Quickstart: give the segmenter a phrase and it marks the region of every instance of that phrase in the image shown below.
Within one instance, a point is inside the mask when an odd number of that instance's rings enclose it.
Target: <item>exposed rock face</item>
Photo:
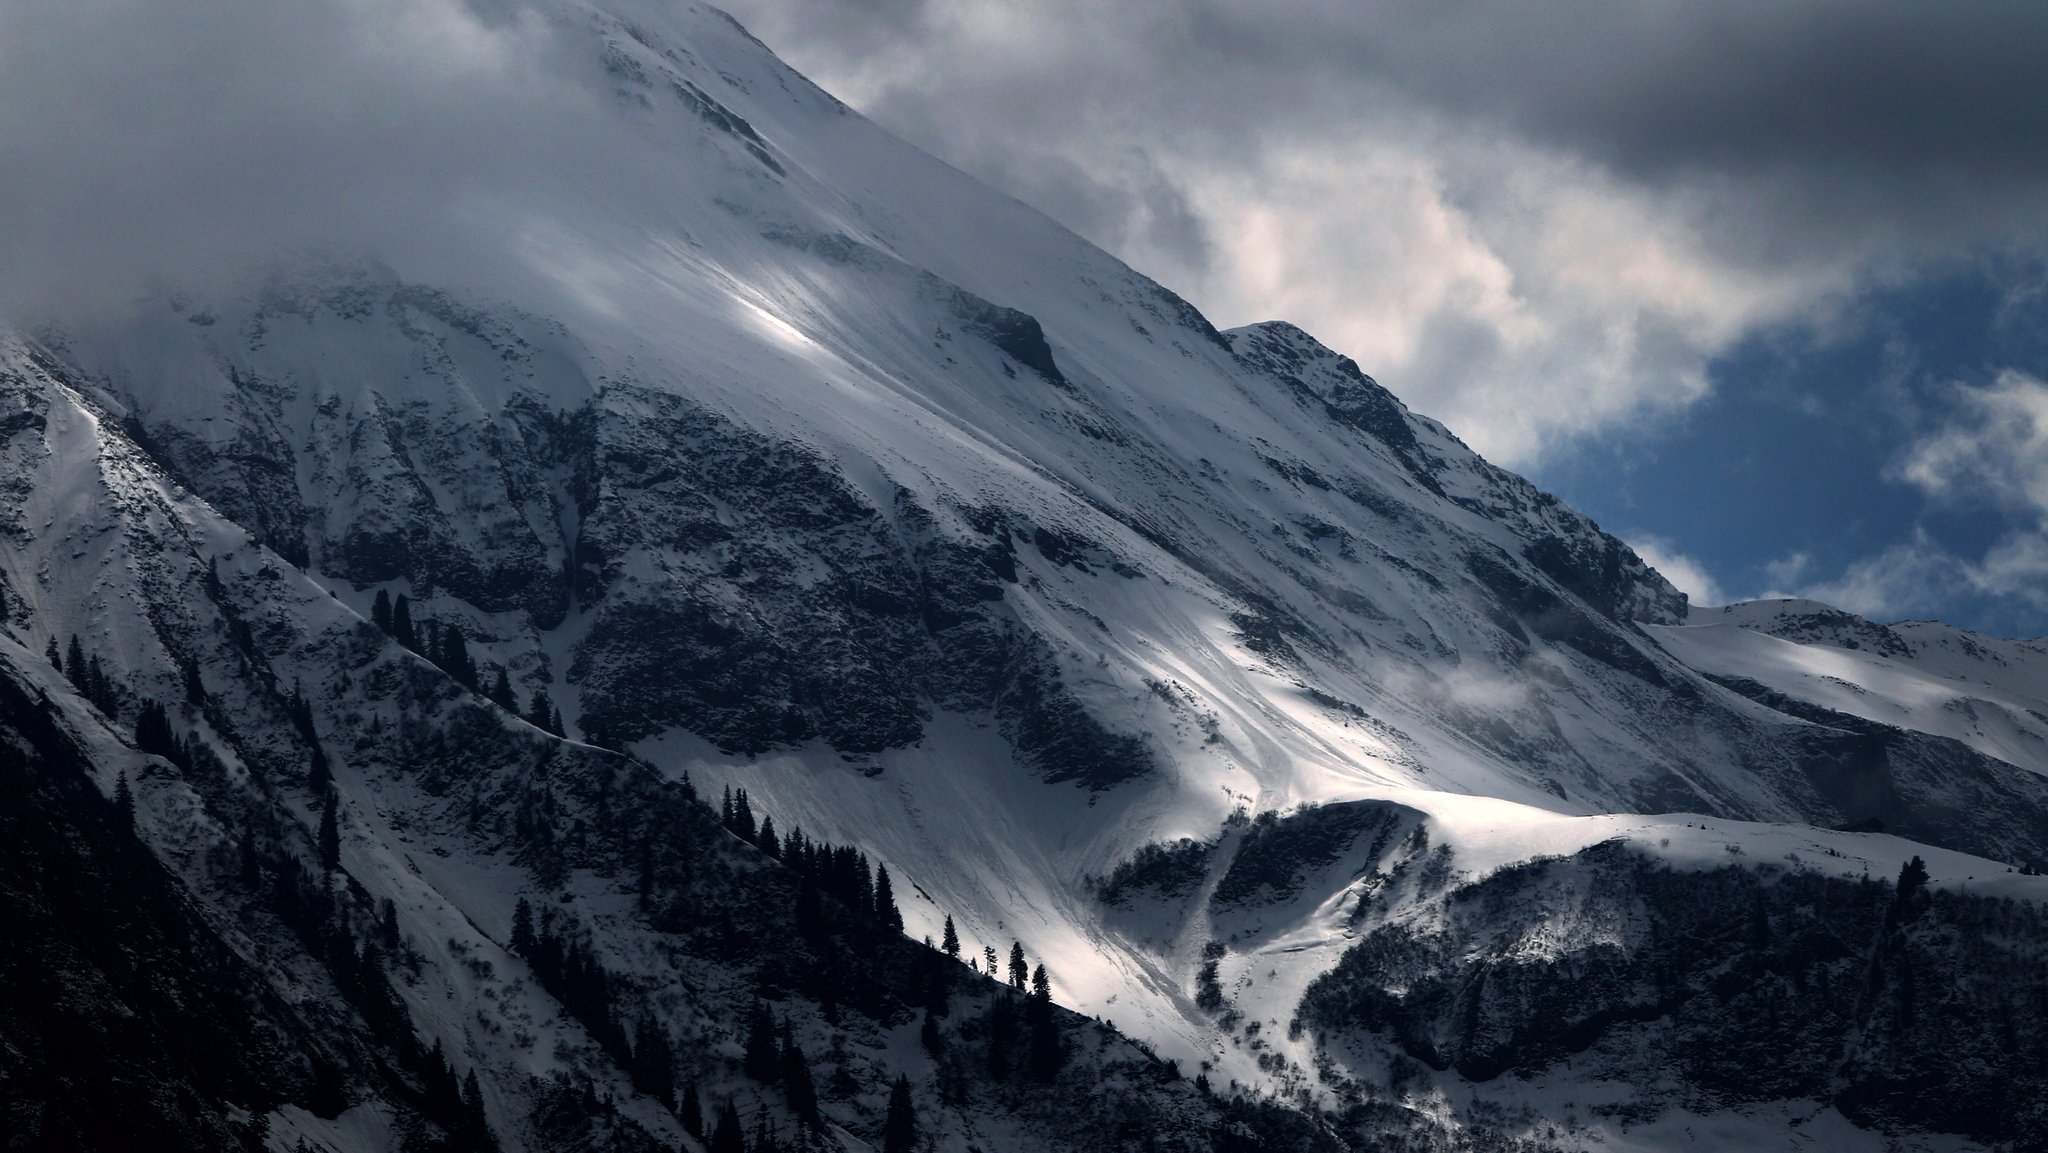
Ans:
[[[2048,1129],[2041,1103],[2044,987],[2038,977],[2048,934],[2040,906],[1766,865],[1675,871],[1622,844],[1603,844],[1575,855],[1513,867],[1438,897],[1433,916],[1374,927],[1308,990],[1301,1019],[1327,1038],[1360,1029],[1384,1034],[1415,1060],[1477,1080],[1544,1073],[1570,1060],[1578,1070],[1626,1080],[1648,1066],[1674,1075],[1665,1093],[1692,1106],[1806,1098],[1829,1103],[1863,1124],[1963,1134],[1986,1143],[2030,1139]]]

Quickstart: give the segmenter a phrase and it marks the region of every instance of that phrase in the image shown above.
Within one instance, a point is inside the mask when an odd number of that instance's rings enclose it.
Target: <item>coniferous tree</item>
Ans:
[[[135,823],[135,806],[131,789],[125,769],[118,774],[114,792],[114,802],[124,829],[133,830]]]
[[[935,1057],[939,1056],[943,1047],[943,1040],[935,1015],[928,1009],[924,1014],[920,1032],[920,1042],[927,1053]]]
[[[532,905],[522,896],[516,903],[510,930],[509,949],[516,955],[530,958],[534,951],[536,941],[535,936]]]
[[[78,635],[74,633],[71,637],[61,669],[74,686],[82,693],[89,695],[88,671],[85,655]]]
[[[652,1017],[643,1017],[636,1032],[633,1047],[633,1078],[636,1088],[659,1101],[666,1102],[673,1101],[675,1094],[674,1055],[665,1030]]]
[[[501,665],[497,670],[495,679],[488,697],[503,709],[516,712],[517,706],[516,697],[510,683],[507,670]]]
[[[413,621],[410,600],[406,594],[400,593],[393,604],[390,630],[393,637],[405,648],[417,651],[418,639],[416,635]]]
[[[1029,978],[1029,966],[1021,942],[1013,940],[1013,946],[1010,954],[1008,968],[1010,986],[1020,991],[1024,989]]]
[[[806,1056],[793,1037],[786,1032],[781,1057],[781,1071],[784,1088],[790,1107],[802,1124],[814,1130],[823,1128],[815,1086]]]
[[[903,929],[903,920],[895,900],[889,875],[885,866],[878,866],[876,875],[874,905],[876,918],[885,928],[899,932]]]
[[[54,669],[61,673],[65,671],[63,661],[54,635],[47,639],[45,655],[48,662]]]
[[[908,1076],[900,1073],[892,1088],[885,1120],[883,1138],[883,1153],[914,1153],[917,1135],[915,1112]]]
[[[318,853],[322,868],[330,872],[339,867],[338,795],[330,788],[325,795],[318,833]]]
[[[400,942],[400,931],[397,919],[395,901],[387,897],[381,901],[379,932],[386,949],[396,949]]]
[[[764,815],[761,821],[760,829],[756,839],[757,846],[768,856],[779,859],[782,854],[781,843],[776,834],[772,816]]]
[[[473,1067],[468,1073],[462,1086],[462,1112],[459,1126],[461,1139],[470,1149],[480,1151],[494,1149],[495,1143],[490,1132],[478,1079]]]
[[[553,703],[545,688],[537,688],[533,694],[526,718],[531,724],[545,731],[559,735],[559,725]]]
[[[195,707],[203,707],[206,698],[204,686],[197,659],[189,656],[181,665],[181,669],[185,698],[188,704]]]
[[[747,1153],[741,1121],[734,1103],[729,1098],[721,1108],[709,1143],[710,1153]]]
[[[683,1088],[680,1106],[680,1119],[686,1133],[694,1139],[700,1140],[704,1139],[704,1121],[701,1100],[696,1084],[692,1082]]]
[[[749,1026],[743,1057],[743,1072],[749,1078],[766,1083],[773,1083],[780,1074],[780,1055],[775,1034],[775,1027],[767,1005],[757,999],[750,1015]]]
[[[952,918],[949,913],[945,918],[942,939],[942,948],[948,957],[957,960],[961,950],[961,944]]]
[[[441,630],[440,641],[440,665],[451,677],[472,690],[477,687],[477,677],[475,665],[468,652],[465,636],[458,625],[451,623]]]
[[[736,791],[734,802],[733,831],[745,841],[754,842],[757,838],[758,832],[746,790],[743,788]]]
[[[391,599],[387,590],[380,588],[375,595],[371,609],[371,621],[380,631],[391,633],[393,625],[393,612]]]
[[[333,782],[328,758],[320,744],[316,740],[312,745],[309,758],[308,787],[317,792],[324,792]]]
[[[1041,1081],[1052,1081],[1056,1076],[1064,1057],[1057,1018],[1051,999],[1049,977],[1042,963],[1034,970],[1028,1014],[1031,1033],[1031,1061],[1033,1074]]]
[[[984,971],[990,978],[997,978],[999,973],[996,949],[991,945],[985,945],[983,953]]]

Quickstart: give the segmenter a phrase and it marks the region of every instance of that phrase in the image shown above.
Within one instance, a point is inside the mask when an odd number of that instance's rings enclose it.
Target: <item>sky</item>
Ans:
[[[734,0],[728,8],[793,65],[887,127],[1062,221],[1192,300],[1223,327],[1278,317],[1299,323],[1489,456],[1550,488],[1627,540],[1699,602],[1805,594],[1881,619],[1940,618],[2003,636],[2048,635],[2048,86],[2039,84],[2038,47],[2048,41],[2048,6],[1990,0],[1959,9],[1907,0],[1735,0],[1704,6],[1651,0],[1400,4],[1363,0],[865,0]]]
[[[1289,319],[1355,359],[1414,408],[1588,512],[1701,601],[1807,594],[1880,619],[1935,617],[2006,636],[2048,635],[2048,92],[2035,65],[2048,17],[2039,1],[1976,0],[1966,10],[1914,0],[1568,0],[1398,4],[1374,0],[731,0],[727,8],[795,66],[885,126],[1065,223],[1198,304],[1220,326]],[[631,194],[630,150],[591,136],[588,102],[535,0],[0,0],[0,306],[120,307],[108,292],[167,269],[198,287],[276,251],[343,235],[371,251],[404,251],[411,274],[490,282],[520,273],[504,239],[603,171],[607,195]]]

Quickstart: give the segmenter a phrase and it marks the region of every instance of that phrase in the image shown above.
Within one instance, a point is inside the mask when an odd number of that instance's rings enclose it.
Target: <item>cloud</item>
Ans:
[[[1146,6],[1071,1],[843,4],[837,0],[736,0],[734,10],[795,64],[880,121],[1045,210],[1189,296],[1224,325],[1277,317],[1302,323],[1499,461],[1524,466],[1584,435],[1626,431],[1684,410],[1707,392],[1709,363],[1760,327],[1826,317],[1861,284],[1989,244],[2039,245],[2048,233],[2048,103],[2030,57],[2048,27],[2048,8],[2000,0],[1968,14],[1897,0],[1854,6],[1748,0],[1716,5],[1485,0],[1451,7],[1337,0],[1175,0]]]
[[[522,3],[486,8],[456,0],[345,0],[279,4],[256,0],[8,0],[0,6],[0,172],[0,308],[71,312],[90,304],[117,304],[156,276],[193,285],[296,248],[325,244],[405,258],[423,270],[440,271],[503,251],[507,222],[526,206],[568,193],[564,173],[595,154],[587,123],[591,99],[569,74],[551,26]]]
[[[2048,384],[2026,373],[2007,368],[1983,386],[1954,385],[1949,391],[1953,406],[1943,426],[1909,447],[1897,470],[1899,476],[1938,500],[1983,499],[2048,521]]]
[[[1699,561],[1677,550],[1669,541],[1655,536],[1640,535],[1628,540],[1629,545],[1642,559],[1666,578],[1676,588],[1687,595],[1692,607],[1717,606],[1731,602],[1719,584]]]

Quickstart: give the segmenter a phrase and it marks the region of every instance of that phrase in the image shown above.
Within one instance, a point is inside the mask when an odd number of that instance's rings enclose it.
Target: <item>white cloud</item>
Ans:
[[[1980,497],[2048,519],[2048,384],[2026,373],[2009,369],[1999,372],[1989,385],[1977,387],[1957,385],[1950,391],[1956,406],[1944,425],[1909,448],[1898,470],[1900,476],[1938,500]]]
[[[1719,584],[1699,561],[1677,550],[1669,541],[1655,536],[1638,535],[1627,542],[1642,559],[1688,596],[1692,607],[1717,606],[1729,603],[1730,599]]]

